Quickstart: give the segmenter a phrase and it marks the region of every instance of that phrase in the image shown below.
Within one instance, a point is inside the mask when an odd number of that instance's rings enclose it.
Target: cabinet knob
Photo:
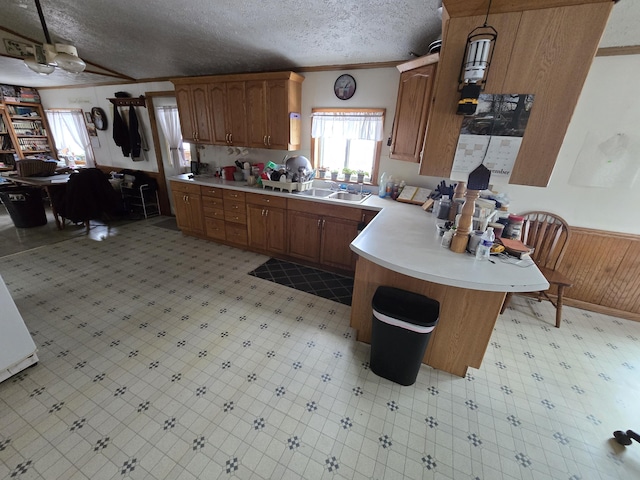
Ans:
[[[318,219],[317,226],[319,229],[321,225],[321,219]]]
[[[270,134],[267,138],[267,145],[270,146],[271,144],[271,138]]]
[[[266,134],[263,138],[263,144],[266,145],[267,145],[267,138]]]
[[[232,144],[233,144],[233,142],[232,133],[229,133],[229,143]]]

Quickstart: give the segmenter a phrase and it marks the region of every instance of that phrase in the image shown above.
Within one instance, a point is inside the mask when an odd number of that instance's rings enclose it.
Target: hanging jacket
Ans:
[[[129,129],[128,134],[129,138],[129,142],[131,149],[131,156],[134,161],[139,160],[144,160],[141,158],[141,137],[139,131],[139,124],[136,112],[135,107],[131,106],[129,108]]]
[[[113,138],[117,146],[121,147],[123,155],[126,157],[129,157],[131,150],[130,136],[127,127],[124,122],[118,110],[118,106],[114,106],[113,134]]]

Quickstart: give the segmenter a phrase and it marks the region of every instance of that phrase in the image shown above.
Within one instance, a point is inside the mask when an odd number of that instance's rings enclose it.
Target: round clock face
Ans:
[[[347,74],[342,74],[344,75],[339,76],[334,85],[334,91],[336,96],[340,99],[345,100],[350,99],[354,95],[356,88],[356,84],[355,80],[352,76]]]
[[[96,129],[101,130],[107,130],[107,120],[105,112],[99,107],[94,107],[91,112]]]

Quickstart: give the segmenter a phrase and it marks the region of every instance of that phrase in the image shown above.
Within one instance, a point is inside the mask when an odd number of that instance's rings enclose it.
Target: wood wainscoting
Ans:
[[[571,239],[559,270],[574,281],[574,286],[565,290],[564,304],[632,320],[640,321],[640,235],[627,234],[575,227],[571,227]]]

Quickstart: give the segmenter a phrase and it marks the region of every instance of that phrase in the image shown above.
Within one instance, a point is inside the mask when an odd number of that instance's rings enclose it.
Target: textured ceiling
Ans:
[[[429,43],[439,37],[441,25],[437,12],[439,0],[266,0],[259,1],[233,0],[40,0],[51,38],[57,42],[67,42],[76,46],[81,57],[86,61],[134,79],[151,79],[167,77],[289,69],[304,67],[408,60],[411,52],[426,54]],[[25,68],[20,59],[0,57],[0,82],[37,87],[73,85],[114,81],[114,77],[85,73],[76,76],[57,71],[49,76],[40,76]],[[636,27],[640,16],[640,0],[621,0],[615,8],[600,46],[640,45],[640,30]],[[34,0],[2,0],[0,27],[42,43],[44,39]]]

